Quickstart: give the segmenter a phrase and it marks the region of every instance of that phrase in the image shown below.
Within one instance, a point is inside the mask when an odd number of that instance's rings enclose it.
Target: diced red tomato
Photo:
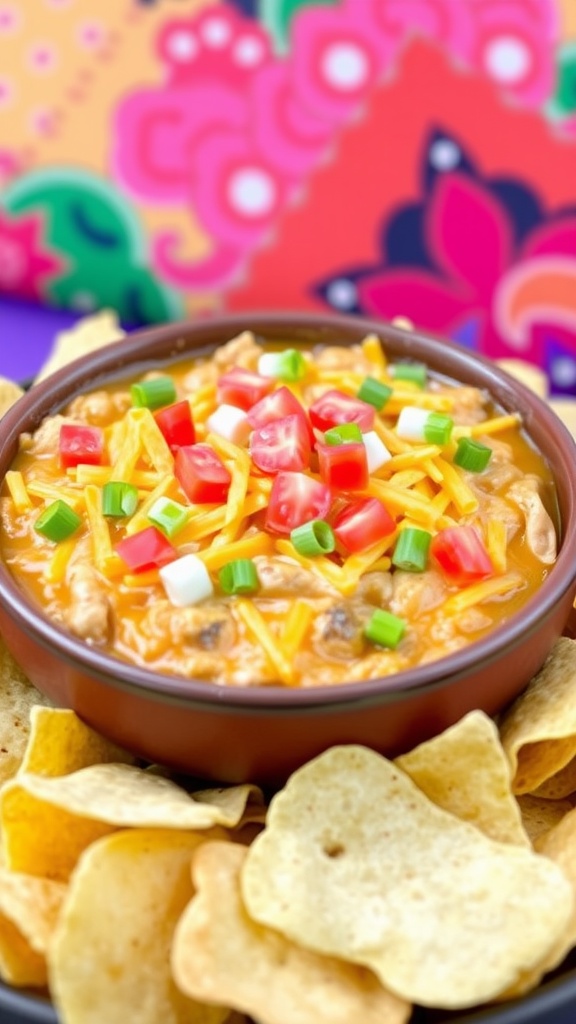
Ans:
[[[360,552],[369,548],[394,532],[396,525],[394,518],[383,503],[378,498],[360,498],[347,505],[337,516],[332,524],[335,536],[342,546],[350,553]]]
[[[216,452],[208,445],[197,444],[178,448],[175,455],[174,473],[184,492],[190,502],[203,504],[210,503],[218,504],[226,501],[231,481],[231,475]]]
[[[196,439],[194,426],[190,404],[186,399],[163,408],[154,414],[154,418],[166,441],[173,452],[178,448],[187,445],[193,445]]]
[[[296,472],[279,472],[275,478],[270,496],[265,525],[268,530],[281,534],[289,535],[292,529],[314,519],[324,519],[328,513],[331,502],[331,491],[326,485],[302,473]]]
[[[311,453],[311,446],[307,426],[300,415],[295,414],[274,420],[252,433],[250,441],[250,452],[253,462],[262,472],[274,474],[282,470],[300,471],[308,467]]]
[[[263,398],[248,412],[248,421],[255,431],[267,426],[270,422],[294,415],[300,416],[309,433],[311,442],[315,439],[305,410],[298,400],[287,387],[282,386]]]
[[[140,573],[163,566],[177,557],[178,551],[163,534],[153,525],[139,532],[126,537],[117,544],[115,550],[133,573]]]
[[[328,445],[318,442],[316,446],[318,453],[320,475],[323,481],[333,489],[346,491],[361,490],[367,487],[369,480],[369,475],[366,450],[364,442],[351,442],[338,445]]]
[[[332,427],[345,423],[357,423],[363,433],[373,429],[376,410],[374,406],[357,398],[334,389],[326,392],[309,407],[309,415],[312,425],[322,431],[326,431]]]
[[[257,373],[238,367],[226,372],[217,381],[217,405],[229,404],[245,410],[249,410],[274,388],[275,383],[273,379],[264,377]]]
[[[103,463],[104,447],[104,438],[103,431],[98,427],[76,424],[63,424],[60,429],[59,444],[60,465],[64,468],[71,468],[80,464],[99,465]]]
[[[433,537],[430,547],[430,555],[451,582],[458,586],[464,586],[484,579],[493,575],[494,569],[489,555],[479,534],[473,526],[464,525],[446,528]]]

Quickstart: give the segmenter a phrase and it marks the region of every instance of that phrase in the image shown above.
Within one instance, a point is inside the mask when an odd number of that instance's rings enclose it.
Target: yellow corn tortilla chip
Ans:
[[[0,376],[0,418],[9,410],[24,393],[24,390],[17,384],[5,377]]]
[[[564,932],[573,908],[572,888],[556,865],[526,848],[495,842],[471,825],[438,808],[391,762],[364,747],[334,747],[295,773],[270,805],[267,827],[250,848],[242,873],[242,895],[250,917],[314,951],[365,965],[376,973],[384,986],[409,1002],[452,1009],[472,1006],[494,998],[547,956]]]
[[[19,986],[45,986],[47,982],[46,952],[54,932],[66,890],[64,886],[47,880],[10,872],[0,868],[0,975],[6,983]]]
[[[124,337],[125,333],[119,325],[117,314],[111,310],[104,310],[80,319],[71,329],[59,333],[56,337],[51,353],[35,378],[34,383],[37,383],[76,359]]]
[[[565,766],[549,778],[544,781],[534,792],[536,796],[553,801],[560,800],[571,796],[576,793],[576,758],[572,758]]]
[[[452,727],[406,754],[396,759],[396,763],[436,805],[477,827],[491,838],[503,842],[527,846],[529,841],[523,826],[519,807],[512,793],[510,769],[499,740],[498,731],[493,721],[481,711],[472,711]]]
[[[193,852],[202,840],[201,836],[176,831],[135,830],[119,833],[102,839],[85,852],[74,873],[48,957],[50,989],[61,1020],[78,1024],[123,1024],[134,1019],[140,1024],[220,1024],[228,1015],[228,1010],[196,1004],[177,989],[170,972],[170,949],[176,924],[193,893],[190,866]]]
[[[66,882],[83,850],[94,841],[119,829],[152,827],[170,829],[208,830],[219,825],[232,828],[239,824],[251,797],[261,795],[256,786],[244,785],[222,790],[211,789],[190,794],[171,781],[127,764],[100,764],[87,767],[69,775],[54,777],[24,774],[7,783],[0,795],[0,819],[6,863],[9,868]]]
[[[532,844],[537,838],[550,830],[568,813],[572,810],[572,804],[567,800],[558,800],[546,799],[530,794],[524,794],[517,798],[524,828]]]
[[[63,776],[92,765],[112,762],[134,764],[134,756],[123,750],[87,726],[72,710],[46,707],[32,707],[30,715],[30,735],[19,772],[48,776]]]
[[[253,922],[246,913],[240,894],[240,873],[248,851],[244,847],[226,843],[206,843],[196,851],[193,862],[193,881],[196,894],[182,916],[176,929],[172,952],[172,969],[177,986],[191,998],[213,1002],[219,1000],[256,1018],[260,1024],[348,1024],[353,1021],[369,1024],[402,1024],[410,1017],[411,1005],[387,992],[370,970],[304,950],[277,932]]]
[[[0,785],[15,775],[22,763],[30,733],[29,714],[34,705],[38,704],[42,705],[50,703],[30,682],[14,660],[0,636]]]
[[[562,636],[555,644],[539,673],[532,679],[527,688],[504,715],[500,723],[500,737],[513,774],[513,791],[518,794],[534,792],[545,781],[565,767],[576,754],[576,641]]]

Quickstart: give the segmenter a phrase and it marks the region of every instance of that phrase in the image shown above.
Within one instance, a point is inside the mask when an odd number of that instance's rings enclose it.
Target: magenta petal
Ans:
[[[463,313],[473,306],[472,297],[445,284],[426,271],[393,269],[362,278],[358,283],[358,296],[363,312],[386,319],[391,319],[396,316],[405,316],[413,320],[417,326],[444,333],[448,332],[455,321],[461,318]]]
[[[465,175],[456,172],[443,175],[437,179],[425,222],[425,231],[430,250],[437,264],[449,275],[467,283],[483,302],[487,303],[496,283],[511,261],[513,249],[513,239],[511,227],[501,206],[482,185]]]

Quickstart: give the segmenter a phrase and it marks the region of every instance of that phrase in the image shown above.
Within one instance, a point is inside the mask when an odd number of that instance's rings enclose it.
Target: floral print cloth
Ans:
[[[135,0],[103,0],[96,6],[76,0],[0,0],[0,291],[78,311],[112,306],[128,328],[194,313],[274,307],[344,311],[386,318],[406,314],[420,327],[457,340],[491,357],[519,356],[545,367],[555,391],[576,393],[576,4],[571,0]]]

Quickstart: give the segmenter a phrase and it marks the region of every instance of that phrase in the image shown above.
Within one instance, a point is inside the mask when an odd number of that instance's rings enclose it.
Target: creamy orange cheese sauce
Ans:
[[[429,376],[423,388],[397,377],[376,337],[352,348],[324,348],[305,354],[304,372],[297,381],[273,380],[270,392],[286,386],[307,412],[329,390],[354,397],[367,376],[393,389],[381,411],[375,412],[372,430],[389,452],[388,460],[370,472],[362,487],[330,487],[331,503],[324,519],[333,526],[344,510],[363,498],[377,498],[393,519],[393,530],[365,550],[350,552],[338,541],[332,553],[304,556],[293,545],[290,535],[270,528],[268,518],[275,471],[264,472],[253,461],[253,435],[235,443],[211,430],[208,421],[220,404],[219,379],[234,366],[256,372],[264,348],[247,332],[218,350],[213,358],[171,365],[166,370],[175,385],[176,401],[188,401],[195,426],[195,443],[211,447],[228,471],[231,485],[223,502],[191,502],[174,473],[174,456],[149,409],[133,409],[129,382],[77,397],[61,415],[47,419],[33,436],[26,436],[1,491],[0,555],[24,591],[54,620],[90,644],[98,645],[118,657],[163,672],[230,686],[270,685],[319,686],[389,675],[442,657],[482,637],[519,610],[538,589],[556,559],[555,500],[551,475],[541,456],[527,443],[517,418],[501,414],[482,391]],[[134,572],[117,551],[118,543],[152,526],[147,514],[160,496],[186,506],[186,523],[171,539],[176,559],[193,553],[204,563],[213,592],[187,605],[173,604],[158,568]],[[435,537],[446,529],[473,525],[490,561],[491,573],[476,582],[456,581],[430,556],[422,572],[399,569],[391,562],[400,532],[415,527]],[[62,423],[84,423],[101,429],[105,447],[100,464],[62,467],[58,452]],[[445,444],[406,439],[397,433],[399,412],[409,405],[448,415],[455,426]],[[55,543],[36,530],[39,515],[57,498],[66,502],[81,519],[72,536]],[[226,595],[219,584],[219,571],[236,558],[250,558],[257,572],[257,588],[248,595]],[[113,517],[102,515],[102,487],[109,481],[124,481],[138,488],[138,504],[131,516]],[[394,648],[370,640],[365,628],[378,608],[401,620],[405,632]],[[490,462],[480,473],[460,468],[453,460],[461,436],[470,436],[491,449]],[[317,451],[313,446],[302,474],[321,483]],[[325,440],[317,426],[311,432],[312,445]]]

